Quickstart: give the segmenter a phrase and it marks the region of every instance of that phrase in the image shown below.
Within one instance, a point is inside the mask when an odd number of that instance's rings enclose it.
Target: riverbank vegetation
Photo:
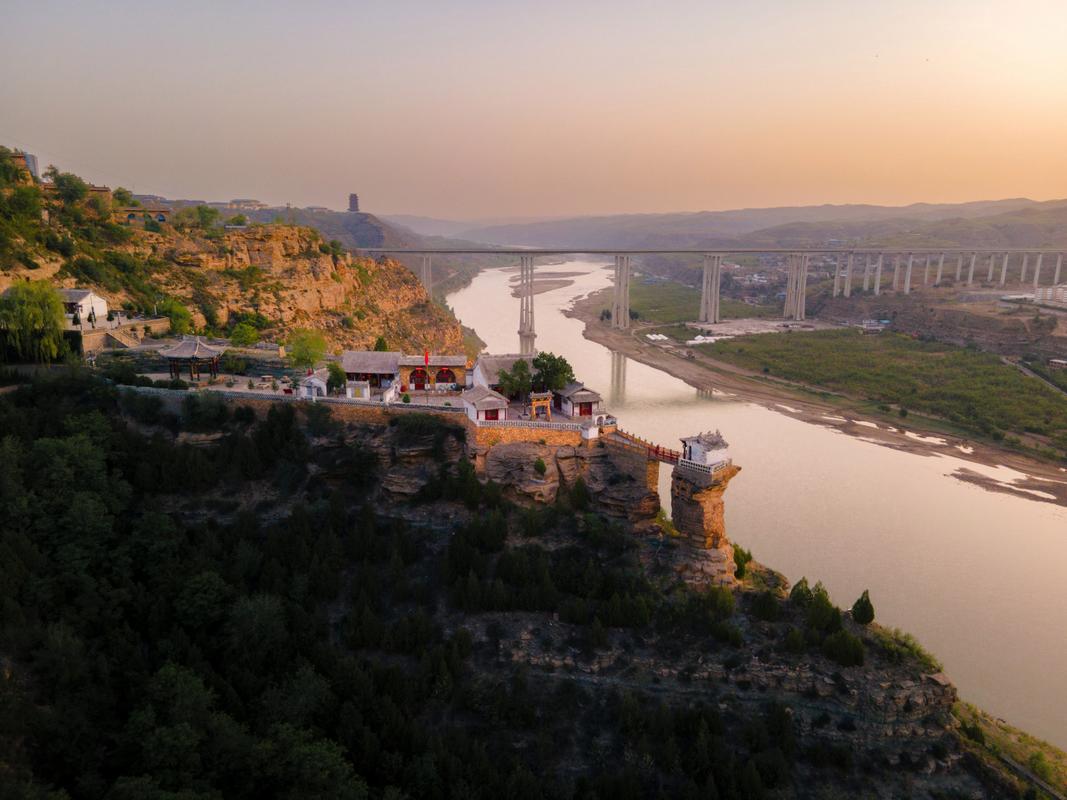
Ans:
[[[1020,447],[1020,437],[1029,435],[1046,456],[1067,457],[1067,397],[988,353],[891,333],[872,336],[850,329],[739,337],[696,348],[714,358],[776,377],[863,398],[904,417],[912,410],[945,419],[958,428]]]
[[[637,312],[640,321],[667,324],[690,322],[697,320],[700,304],[700,289],[673,282],[658,280],[646,280],[632,282],[630,290],[630,309]],[[750,305],[739,300],[721,297],[720,310],[724,319],[737,319],[780,315],[781,309],[777,307],[758,305]]]

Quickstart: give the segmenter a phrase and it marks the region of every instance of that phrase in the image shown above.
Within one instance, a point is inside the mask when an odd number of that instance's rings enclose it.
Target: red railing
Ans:
[[[617,429],[613,434],[615,441],[631,449],[645,451],[647,457],[664,463],[677,464],[682,454],[678,451],[658,445],[628,432]]]

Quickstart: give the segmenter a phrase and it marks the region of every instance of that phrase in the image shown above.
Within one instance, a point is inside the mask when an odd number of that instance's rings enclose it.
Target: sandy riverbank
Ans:
[[[919,455],[941,455],[954,457],[976,465],[975,469],[961,468],[952,473],[959,479],[988,489],[1067,506],[1067,470],[1020,454],[923,426],[921,420],[909,418],[906,425],[896,418],[873,416],[866,410],[859,410],[862,402],[835,394],[832,403],[813,398],[813,391],[712,359],[677,344],[649,342],[643,334],[658,326],[637,324],[627,331],[619,331],[600,321],[600,311],[609,301],[608,289],[577,300],[565,314],[583,321],[585,337],[614,351],[670,374],[699,390],[760,405],[809,423],[831,428],[876,444]]]

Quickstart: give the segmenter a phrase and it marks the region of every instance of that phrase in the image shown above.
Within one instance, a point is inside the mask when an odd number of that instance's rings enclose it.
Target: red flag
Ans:
[[[429,365],[429,361],[430,355],[428,349],[424,351],[424,364],[427,368]]]

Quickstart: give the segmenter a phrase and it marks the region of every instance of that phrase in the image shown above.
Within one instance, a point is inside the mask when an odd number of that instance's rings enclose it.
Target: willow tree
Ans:
[[[55,361],[65,351],[63,333],[65,326],[64,308],[59,294],[46,280],[16,283],[0,297],[0,328],[3,332],[6,349],[18,359],[39,362]]]

